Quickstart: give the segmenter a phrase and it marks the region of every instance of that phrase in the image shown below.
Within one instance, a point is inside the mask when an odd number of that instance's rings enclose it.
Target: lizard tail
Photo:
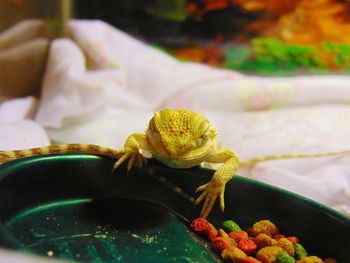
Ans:
[[[115,158],[117,157],[119,152],[110,148],[96,145],[88,144],[56,144],[58,145],[53,145],[42,147],[20,150],[4,151],[0,151],[0,164],[3,163],[18,159],[23,158],[41,155],[61,154],[66,153],[84,153],[93,154]]]
[[[331,156],[342,155],[346,155],[350,154],[350,150],[346,150],[342,151],[328,152],[318,153],[298,154],[283,154],[266,156],[262,156],[243,161],[240,164],[240,168],[252,167],[253,166],[258,163],[268,161],[284,159],[308,158],[321,157]]]

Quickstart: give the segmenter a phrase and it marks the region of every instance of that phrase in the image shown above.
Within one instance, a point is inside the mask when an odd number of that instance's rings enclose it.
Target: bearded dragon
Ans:
[[[226,183],[235,175],[240,166],[251,166],[259,162],[285,158],[294,158],[324,156],[339,154],[349,154],[350,151],[346,151],[316,154],[303,154],[295,155],[289,154],[260,157],[246,161],[240,164],[239,159],[235,153],[220,146],[215,127],[203,116],[195,112],[182,109],[177,110],[173,109],[166,109],[155,113],[149,122],[148,127],[144,133],[134,133],[128,136],[122,149],[116,150],[96,145],[86,144],[62,144],[24,150],[4,151],[0,151],[0,163],[2,163],[21,158],[40,155],[71,153],[87,153],[110,157],[118,159],[114,165],[113,170],[117,169],[123,162],[128,161],[127,170],[130,171],[135,162],[141,167],[147,161],[141,151],[146,151],[151,153],[152,157],[169,167],[178,168],[190,168],[202,164],[203,162],[216,164],[220,163],[223,165],[217,169],[209,182],[198,187],[195,192],[202,192],[195,201],[195,206],[204,201],[200,217],[207,217],[211,211],[214,204],[218,198],[221,210],[224,211],[224,195]]]

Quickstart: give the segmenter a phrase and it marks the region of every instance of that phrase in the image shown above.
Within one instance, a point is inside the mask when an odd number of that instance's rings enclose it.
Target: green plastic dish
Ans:
[[[205,183],[211,178],[213,171],[199,168],[179,170],[165,167],[153,160],[142,169],[134,169],[128,175],[124,166],[111,173],[115,160],[84,154],[69,154],[34,157],[8,163],[0,167],[0,246],[45,256],[85,262],[220,262],[220,258],[212,251],[204,240],[191,233],[188,227],[191,221],[199,215],[200,208],[193,205],[194,190],[200,185]],[[299,237],[302,243],[310,253],[323,257],[334,257],[340,262],[350,262],[350,219],[343,215],[318,203],[283,190],[241,177],[237,176],[227,184],[225,195],[226,207],[225,213],[221,213],[216,205],[208,220],[218,227],[224,219],[233,219],[243,227],[247,227],[262,219],[269,219],[279,226],[281,232]]]

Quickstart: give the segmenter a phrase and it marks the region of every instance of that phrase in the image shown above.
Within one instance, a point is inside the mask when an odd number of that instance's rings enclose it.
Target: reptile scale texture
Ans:
[[[239,167],[249,167],[259,162],[287,158],[319,157],[324,156],[344,154],[349,154],[350,151],[345,151],[310,154],[285,154],[259,157],[240,163],[238,158],[235,153],[220,146],[215,127],[203,116],[195,112],[183,109],[166,109],[155,113],[149,122],[147,129],[144,133],[134,133],[128,136],[122,149],[113,149],[96,145],[86,144],[62,144],[30,149],[7,151],[0,151],[0,163],[3,163],[22,158],[40,155],[72,153],[86,153],[109,157],[118,159],[113,168],[115,171],[123,162],[128,161],[127,168],[129,172],[134,164],[141,166],[148,160],[140,152],[145,151],[150,153],[151,157],[155,158],[167,166],[180,169],[194,167],[204,162],[209,163],[223,164],[216,171],[209,182],[196,188],[196,192],[202,192],[195,201],[196,206],[203,201],[204,203],[201,212],[201,217],[208,217],[217,198],[222,212],[225,206],[224,199],[224,195],[226,183],[235,175]]]

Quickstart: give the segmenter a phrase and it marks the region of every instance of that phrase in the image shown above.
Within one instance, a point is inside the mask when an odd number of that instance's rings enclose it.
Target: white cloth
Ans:
[[[232,71],[216,69],[200,64],[179,62],[165,54],[100,21],[83,21],[75,20],[68,24],[67,29],[70,39],[55,39],[51,46],[41,99],[35,120],[43,126],[52,140],[59,143],[92,143],[119,148],[130,133],[144,131],[153,112],[166,107],[191,109],[202,113],[217,127],[222,145],[236,152],[242,160],[264,155],[290,153],[316,153],[350,149],[350,108],[348,104],[350,96],[350,76],[301,76],[281,78],[249,76]],[[295,192],[330,206],[350,215],[350,160],[348,156],[320,158],[280,160],[262,163],[249,170],[242,169],[239,174]]]
[[[26,97],[28,98],[14,99],[3,102],[0,106],[0,150],[8,150],[30,148],[38,147],[48,145],[50,144],[50,140],[42,126],[36,122],[33,121],[34,115],[37,105],[37,100],[32,97]]]
[[[33,119],[35,115],[35,113],[37,106],[37,101],[38,100],[33,97],[27,97],[23,98],[15,99],[8,100],[0,104],[0,123],[9,123],[17,121],[20,121],[24,119]]]

